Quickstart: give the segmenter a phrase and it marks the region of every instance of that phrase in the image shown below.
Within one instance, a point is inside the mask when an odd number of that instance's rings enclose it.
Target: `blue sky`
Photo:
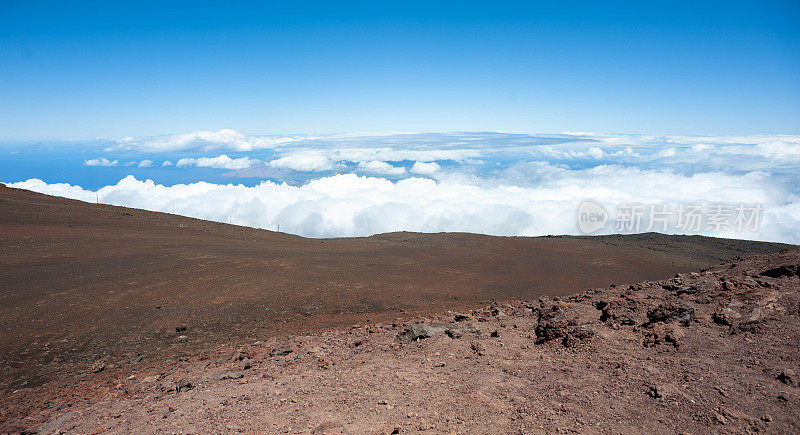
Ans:
[[[444,131],[503,130],[549,132],[580,131],[671,134],[709,134],[800,133],[800,5],[796,2],[560,2],[556,5],[533,2],[407,2],[378,5],[374,2],[274,2],[222,5],[217,2],[48,2],[3,0],[0,11],[0,141],[113,138],[233,129],[248,134],[304,133],[309,134],[370,131]]]

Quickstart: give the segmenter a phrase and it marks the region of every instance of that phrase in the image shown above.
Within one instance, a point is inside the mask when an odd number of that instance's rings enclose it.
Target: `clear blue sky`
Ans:
[[[0,140],[51,139],[140,136],[229,128],[252,134],[298,132],[508,130],[542,131],[585,130],[611,132],[697,134],[800,133],[800,5],[797,1],[653,2],[560,2],[556,5],[527,2],[349,2],[177,2],[46,2],[0,0]]]

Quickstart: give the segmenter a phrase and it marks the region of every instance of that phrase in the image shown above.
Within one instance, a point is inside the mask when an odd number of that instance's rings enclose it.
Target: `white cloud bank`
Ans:
[[[235,170],[248,168],[260,162],[260,160],[247,157],[237,158],[234,159],[224,154],[217,157],[183,158],[179,159],[176,163],[176,167],[187,167],[192,166],[223,169]],[[167,161],[161,166],[168,166]]]
[[[300,186],[294,186],[266,181],[252,187],[241,185],[222,185],[203,182],[165,186],[128,176],[115,185],[106,186],[97,191],[101,202],[158,211],[174,211],[184,215],[224,222],[229,218],[236,224],[284,231],[310,237],[359,236],[402,230],[429,232],[460,231],[499,235],[516,235],[577,234],[576,209],[581,200],[592,197],[610,209],[621,203],[634,202],[649,204],[692,202],[761,203],[764,209],[762,226],[758,232],[749,233],[697,231],[698,233],[719,236],[800,243],[797,220],[800,215],[800,197],[765,173],[733,175],[714,172],[688,176],[668,172],[606,165],[580,170],[572,170],[541,163],[523,165],[510,169],[506,175],[513,178],[514,171],[535,172],[541,181],[531,186],[507,185],[504,180],[470,182],[459,176],[437,180],[425,178],[407,178],[394,182],[381,178],[342,174],[317,179]],[[67,184],[48,184],[36,178],[9,186],[93,202],[96,192]]]
[[[293,153],[271,161],[267,165],[276,168],[290,169],[298,171],[311,172],[326,171],[334,169],[334,163],[327,157],[315,152],[307,152],[303,153]]]
[[[356,170],[360,172],[382,175],[394,175],[394,176],[406,174],[407,171],[405,167],[397,167],[383,161],[372,160],[370,161],[363,161],[358,163]]]
[[[260,149],[269,148],[294,141],[295,137],[267,137],[247,136],[237,131],[229,129],[224,129],[217,131],[199,131],[183,134],[141,138],[128,137],[120,139],[112,139],[113,145],[108,147],[107,151],[134,150],[150,153],[171,152],[185,150],[208,150],[227,149],[235,151],[249,151]]]
[[[441,169],[441,167],[438,163],[434,162],[420,162],[415,162],[410,171],[415,174],[424,175],[432,175],[437,171]]]

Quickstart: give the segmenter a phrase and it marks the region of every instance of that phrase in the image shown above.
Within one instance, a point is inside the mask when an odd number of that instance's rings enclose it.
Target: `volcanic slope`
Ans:
[[[394,233],[362,238],[314,239],[161,213],[76,201],[0,186],[0,365],[3,371],[0,387],[4,392],[42,390],[41,401],[46,404],[48,386],[82,382],[87,376],[114,377],[130,363],[147,364],[194,354],[224,343],[257,341],[283,334],[296,334],[438,312],[447,309],[473,308],[497,299],[557,296],[616,283],[663,279],[675,273],[703,268],[740,255],[777,252],[788,245],[709,238],[652,234],[594,237],[497,237],[458,233],[425,234]],[[24,413],[39,405],[21,400],[2,412]]]

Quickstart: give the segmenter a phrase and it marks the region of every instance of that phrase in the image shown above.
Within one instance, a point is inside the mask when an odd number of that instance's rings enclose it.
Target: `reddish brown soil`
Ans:
[[[498,423],[507,429],[568,426],[601,421],[600,430],[622,430],[625,421],[657,429],[673,418],[690,428],[699,423],[693,416],[665,414],[647,426],[622,408],[643,403],[636,389],[603,389],[610,373],[617,373],[619,387],[637,377],[656,379],[662,364],[646,364],[645,355],[688,355],[686,364],[670,359],[676,370],[692,362],[699,371],[724,360],[711,342],[643,348],[637,334],[657,326],[625,325],[617,329],[604,327],[584,344],[566,350],[551,342],[535,346],[537,315],[517,301],[508,310],[516,323],[475,312],[479,334],[454,340],[440,334],[418,344],[389,346],[398,330],[384,322],[453,309],[475,308],[492,300],[563,295],[615,283],[662,279],[677,272],[697,269],[743,254],[775,252],[786,245],[652,234],[634,236],[507,238],[462,234],[390,234],[358,239],[317,240],[151,212],[78,202],[0,187],[0,357],[2,397],[0,419],[7,428],[34,428],[45,422],[78,431],[170,428],[184,433],[199,423],[197,431],[272,430],[273,425],[294,432],[332,417],[356,433],[383,422],[409,429],[428,425],[439,431],[489,428]],[[243,380],[203,381],[203,386],[176,394],[171,382],[187,378],[195,386],[202,376],[248,360],[257,362]],[[725,338],[728,350],[755,358],[759,341],[740,334],[736,340]],[[587,407],[600,396],[617,410],[595,418]],[[293,351],[287,356],[265,357],[279,341],[288,343]],[[230,363],[228,354],[244,344],[249,355]],[[609,362],[615,358],[634,368],[630,374]],[[141,426],[163,407],[167,417]],[[554,409],[554,396],[575,410]],[[736,364],[730,376],[753,375]],[[786,351],[783,337],[771,337],[778,350]],[[491,328],[503,330],[498,340],[487,338]],[[485,355],[464,352],[473,342]],[[342,331],[354,323],[371,327]],[[616,397],[621,392],[631,396],[631,403]],[[152,383],[143,380],[157,373],[161,377]],[[701,359],[696,352],[715,352]],[[559,382],[567,392],[557,396]]]

